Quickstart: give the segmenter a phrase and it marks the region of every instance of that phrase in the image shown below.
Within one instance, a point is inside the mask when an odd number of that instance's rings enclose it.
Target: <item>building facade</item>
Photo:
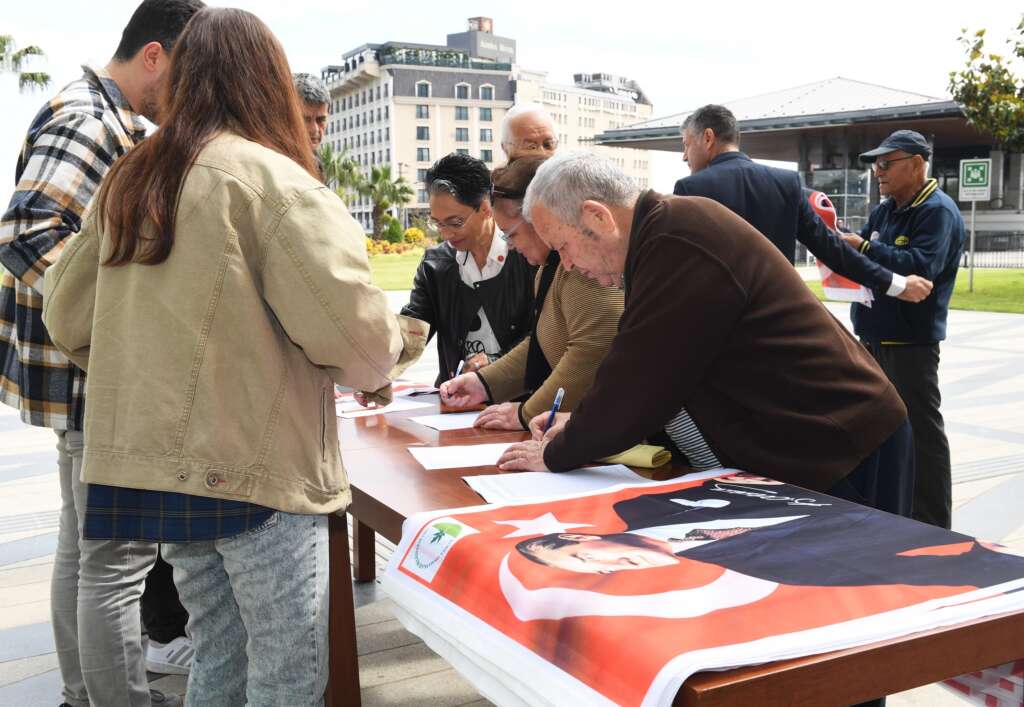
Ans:
[[[323,67],[321,74],[331,96],[330,116],[324,140],[336,152],[347,151],[367,176],[375,166],[388,165],[394,177],[402,176],[414,189],[414,200],[405,210],[407,223],[410,215],[427,213],[428,199],[424,183],[426,171],[436,159],[456,151],[476,157],[493,167],[505,162],[501,146],[501,123],[508,110],[516,103],[535,102],[543,104],[557,124],[560,142],[566,149],[585,148],[605,153],[645,188],[650,182],[650,161],[643,150],[596,147],[591,138],[601,132],[649,119],[653,107],[634,82],[606,74],[576,75],[572,86],[549,83],[546,74],[516,67],[516,40],[495,35],[490,18],[470,18],[467,32],[449,34],[445,45],[399,43],[365,44],[344,54],[340,64]],[[364,197],[352,196],[351,211],[367,232],[371,229],[372,204]]]

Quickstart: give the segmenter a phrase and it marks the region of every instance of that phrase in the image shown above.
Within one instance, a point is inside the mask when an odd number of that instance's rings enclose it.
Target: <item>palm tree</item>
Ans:
[[[12,35],[0,35],[0,71],[18,74],[19,82],[19,90],[24,91],[26,87],[35,88],[45,88],[50,82],[50,75],[44,72],[32,72],[22,71],[22,66],[25,59],[30,56],[44,56],[43,52],[39,47],[32,45],[16,51],[16,44]]]
[[[412,200],[414,193],[412,189],[402,176],[393,180],[390,165],[385,165],[378,167],[372,167],[369,176],[358,188],[358,193],[362,196],[369,198],[372,204],[373,239],[378,240],[384,227],[383,216],[392,206],[402,207]]]
[[[336,153],[329,144],[323,143],[318,154],[322,164],[324,177],[328,187],[332,189],[348,204],[361,185],[364,179],[359,167],[349,155],[346,149]]]

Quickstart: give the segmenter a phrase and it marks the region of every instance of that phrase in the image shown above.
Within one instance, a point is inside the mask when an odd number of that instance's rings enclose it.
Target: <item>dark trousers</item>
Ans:
[[[915,474],[913,437],[909,421],[904,421],[897,430],[874,451],[870,454],[846,477],[826,492],[830,495],[901,516],[910,517],[912,504]]]
[[[167,643],[180,636],[185,636],[185,627],[188,620],[188,614],[179,600],[178,593],[173,581],[172,567],[158,555],[156,562],[146,578],[144,591],[141,600],[141,618],[150,639],[159,643]]]
[[[913,500],[913,519],[947,529],[951,526],[952,501],[951,496],[951,467],[949,446],[940,409],[941,397],[938,383],[939,345],[891,345],[869,344],[869,349],[899,393],[908,410],[914,441],[916,477]]]

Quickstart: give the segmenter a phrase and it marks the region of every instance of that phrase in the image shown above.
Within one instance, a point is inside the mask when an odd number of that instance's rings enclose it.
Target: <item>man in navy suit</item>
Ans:
[[[757,164],[739,149],[739,135],[734,115],[722,105],[705,105],[686,117],[682,127],[684,155],[692,174],[676,182],[674,193],[679,196],[703,196],[719,202],[743,218],[774,243],[790,262],[794,261],[795,243],[798,239],[823,263],[834,271],[874,290],[877,296],[886,295],[910,302],[919,302],[930,294],[932,283],[916,275],[904,276],[897,274],[862,255],[831,233],[814,212],[803,193],[797,172]]]

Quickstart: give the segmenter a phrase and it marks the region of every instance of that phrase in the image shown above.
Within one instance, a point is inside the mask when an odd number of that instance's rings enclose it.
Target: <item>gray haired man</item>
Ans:
[[[294,84],[301,100],[303,118],[314,154],[318,151],[327,125],[329,110],[330,97],[322,81],[310,73],[298,73],[293,75]]]
[[[569,417],[563,415],[546,434],[544,414],[530,421],[535,440],[511,446],[498,461],[500,470],[567,471],[628,448],[651,436],[668,436],[694,469],[739,468],[899,514],[908,514],[914,460],[907,414],[899,395],[865,349],[822,307],[781,252],[752,226],[719,203],[704,198],[663,196],[652,191],[638,192],[632,180],[609,160],[584,152],[560,152],[540,167],[525,196],[524,214],[544,242],[559,252],[564,269],[576,269],[605,285],[620,284],[626,290],[626,304],[616,336],[590,390]],[[668,361],[652,375],[651,361]]]
[[[551,117],[541,105],[536,103],[526,103],[513,106],[506,114],[501,125],[501,145],[509,162],[519,157],[530,155],[551,156],[559,146],[554,123]]]

